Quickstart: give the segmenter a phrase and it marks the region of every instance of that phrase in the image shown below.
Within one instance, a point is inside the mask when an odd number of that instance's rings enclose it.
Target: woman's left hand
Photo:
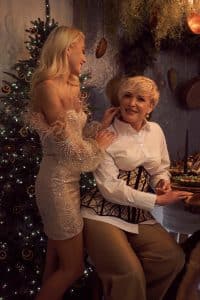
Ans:
[[[166,193],[170,191],[171,191],[171,185],[169,181],[162,179],[157,183],[155,190],[157,195],[165,194]]]
[[[102,128],[104,129],[108,128],[111,124],[114,118],[119,111],[119,107],[112,107],[108,109],[105,111],[101,124],[102,122]]]

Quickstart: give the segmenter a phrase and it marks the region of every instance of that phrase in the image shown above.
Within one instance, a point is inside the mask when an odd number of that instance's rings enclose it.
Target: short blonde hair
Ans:
[[[117,76],[113,78],[107,83],[106,90],[106,94],[112,105],[116,107],[120,105],[120,99],[122,99],[123,95],[129,91],[132,92],[141,94],[145,96],[149,96],[152,103],[154,107],[156,106],[159,100],[160,92],[159,94],[158,88],[156,84],[153,80],[149,78],[144,76],[122,77]]]
[[[120,82],[119,83],[117,94],[117,98],[118,104],[120,101],[127,92],[130,92],[138,94],[142,96],[148,96],[154,108],[156,106],[159,100],[160,92],[159,94],[158,88],[155,82],[151,79],[147,77],[143,76],[135,76],[131,77],[128,77],[122,78]]]
[[[35,71],[32,77],[31,86],[32,91],[38,83],[44,80],[48,79],[55,78],[61,75],[69,75],[69,69],[68,62],[66,59],[65,50],[72,46],[81,38],[85,39],[84,38],[84,34],[76,28],[72,28],[65,26],[59,26],[52,30],[44,44],[41,51],[38,68]]]

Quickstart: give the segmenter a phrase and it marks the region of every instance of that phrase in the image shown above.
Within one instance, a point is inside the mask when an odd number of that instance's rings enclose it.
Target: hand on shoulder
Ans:
[[[110,126],[114,118],[117,114],[119,111],[119,107],[112,107],[108,108],[105,112],[101,123],[102,123],[102,128],[106,129],[107,128]]]

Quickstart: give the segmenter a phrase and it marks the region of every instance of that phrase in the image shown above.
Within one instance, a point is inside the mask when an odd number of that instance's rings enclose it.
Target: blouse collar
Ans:
[[[113,124],[113,127],[118,131],[116,132],[122,133],[127,135],[128,134],[137,134],[142,131],[149,131],[150,129],[150,122],[146,120],[144,120],[144,123],[142,127],[139,132],[134,129],[130,124],[123,121],[119,120],[119,118],[115,117]]]

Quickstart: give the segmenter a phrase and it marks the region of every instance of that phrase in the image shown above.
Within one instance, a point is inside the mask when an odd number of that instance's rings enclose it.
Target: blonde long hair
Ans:
[[[32,77],[31,84],[31,94],[33,97],[33,92],[37,84],[47,79],[51,79],[64,75],[70,76],[68,61],[66,58],[65,50],[72,46],[81,38],[85,39],[84,38],[84,34],[76,28],[72,28],[65,26],[60,26],[52,30],[44,44],[40,54],[39,65],[35,71]],[[78,85],[79,81],[78,78],[74,78],[74,82]]]

